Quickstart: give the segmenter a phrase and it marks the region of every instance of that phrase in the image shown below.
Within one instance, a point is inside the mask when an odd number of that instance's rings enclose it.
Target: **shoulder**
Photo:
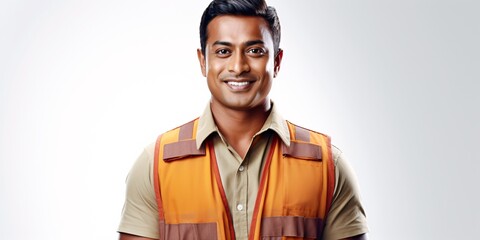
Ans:
[[[179,131],[184,131],[185,133],[189,131],[193,131],[196,127],[197,128],[199,117],[196,118],[190,121],[186,122],[171,129],[167,131],[160,135],[160,136],[162,135],[171,133]],[[180,133],[181,135],[181,132]]]
[[[127,183],[141,183],[147,188],[153,185],[153,170],[152,172],[154,162],[155,146],[155,142],[152,142],[146,146],[138,157],[131,169],[128,175],[127,179]]]
[[[153,163],[153,157],[155,153],[155,148],[156,142],[151,142],[144,148],[144,152],[146,160]]]
[[[292,128],[295,132],[310,132],[311,134],[323,136],[324,137],[330,139],[330,136],[324,133],[317,131],[313,130],[309,128],[298,125],[287,120],[287,124],[289,127],[290,131],[292,131]]]
[[[167,143],[175,142],[183,140],[190,140],[195,138],[196,132],[198,128],[198,119],[200,118],[196,118],[192,120],[167,131],[159,135],[156,142],[159,143],[161,142],[162,144]]]
[[[343,158],[343,152],[336,146],[332,144],[331,148],[332,152],[332,158],[334,162],[335,166],[337,166],[339,160]]]
[[[332,148],[332,157],[335,167],[335,195],[342,191],[346,190],[348,191],[352,191],[356,194],[358,194],[358,186],[356,174],[340,148],[332,144],[331,150]]]

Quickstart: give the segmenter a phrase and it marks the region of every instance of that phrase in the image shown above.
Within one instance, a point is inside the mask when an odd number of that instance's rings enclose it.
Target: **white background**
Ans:
[[[136,157],[159,134],[199,115],[208,102],[209,93],[197,62],[196,49],[199,45],[198,28],[201,14],[209,1],[125,1],[100,0],[0,0],[0,239],[115,239],[124,197],[124,180]],[[480,2],[471,0],[341,1],[300,1],[272,0],[268,3],[276,7],[282,24],[282,47],[285,51],[283,65],[272,91],[272,97],[286,118],[300,125],[327,133],[344,152],[357,173],[369,221],[370,240],[420,239],[477,239],[480,226],[479,194],[480,128]]]

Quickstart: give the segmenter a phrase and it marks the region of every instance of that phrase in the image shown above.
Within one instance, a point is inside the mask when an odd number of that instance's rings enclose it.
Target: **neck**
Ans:
[[[235,109],[227,108],[215,102],[211,101],[211,109],[216,124],[219,130],[224,137],[228,144],[232,146],[243,159],[247,152],[254,135],[262,128],[268,116],[271,109],[271,102],[267,99],[264,104],[258,106],[250,109]]]

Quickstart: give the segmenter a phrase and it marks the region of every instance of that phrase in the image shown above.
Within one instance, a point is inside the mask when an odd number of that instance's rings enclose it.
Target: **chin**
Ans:
[[[245,111],[253,110],[261,108],[263,109],[264,108],[267,106],[266,102],[270,101],[268,100],[265,100],[261,101],[246,101],[238,102],[240,101],[234,102],[229,102],[225,104],[225,106],[232,110]]]

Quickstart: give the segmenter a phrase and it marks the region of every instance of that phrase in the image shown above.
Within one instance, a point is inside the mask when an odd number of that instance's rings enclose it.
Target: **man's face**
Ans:
[[[235,110],[247,110],[263,106],[267,106],[269,103],[268,95],[272,85],[272,80],[274,76],[279,69],[282,53],[278,54],[276,58],[274,56],[274,49],[272,37],[267,24],[263,18],[259,17],[225,15],[216,17],[208,24],[207,29],[208,37],[205,49],[205,57],[198,49],[198,55],[202,70],[203,75],[207,78],[207,83],[212,95],[212,104],[219,107]]]

